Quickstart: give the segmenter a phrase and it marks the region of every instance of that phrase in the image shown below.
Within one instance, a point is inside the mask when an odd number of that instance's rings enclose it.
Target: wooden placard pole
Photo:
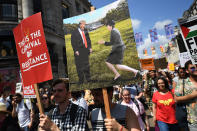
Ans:
[[[40,114],[44,114],[44,113],[41,102],[40,97],[38,90],[37,84],[34,84],[34,87],[36,94],[37,101]]]
[[[110,119],[111,117],[110,110],[108,97],[107,90],[108,89],[104,88],[102,90],[103,94],[104,104],[105,106],[106,118]]]

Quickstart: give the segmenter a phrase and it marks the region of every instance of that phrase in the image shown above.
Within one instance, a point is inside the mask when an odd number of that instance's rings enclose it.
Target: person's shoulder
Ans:
[[[100,109],[102,108],[94,108],[91,112],[91,114],[96,113],[102,110]]]
[[[47,116],[51,119],[53,118],[51,117],[55,114],[53,113],[58,110],[58,106],[53,106],[55,107],[50,110],[49,111],[47,114]]]
[[[4,101],[2,97],[0,97],[0,102],[3,102]]]
[[[79,32],[78,28],[77,28],[71,32],[72,35],[77,34],[75,33]]]
[[[114,28],[113,27],[112,32],[120,34],[118,33],[120,33],[118,29]]]
[[[80,97],[79,100],[79,102],[86,102],[86,100],[82,97]]]
[[[23,99],[24,101],[24,103],[29,104],[31,104],[31,101],[28,99]]]
[[[155,95],[159,95],[159,91],[156,91],[152,94]]]
[[[80,112],[86,111],[85,110],[85,109],[78,105],[71,102],[70,105],[71,103],[70,107],[71,105],[70,110],[71,111],[77,110],[75,111]]]
[[[117,112],[115,111],[121,112],[125,112],[127,110],[128,106],[126,105],[119,104],[115,103],[114,111]]]
[[[179,77],[177,76],[173,78],[173,81],[178,81]]]

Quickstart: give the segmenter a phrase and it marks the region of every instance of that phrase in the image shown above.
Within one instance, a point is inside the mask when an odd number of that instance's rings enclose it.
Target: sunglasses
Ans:
[[[49,98],[45,97],[42,97],[42,100],[47,100]]]
[[[192,72],[196,70],[196,67],[190,67],[190,69]]]

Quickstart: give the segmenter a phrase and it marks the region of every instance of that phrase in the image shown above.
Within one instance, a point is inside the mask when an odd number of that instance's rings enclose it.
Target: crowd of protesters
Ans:
[[[11,94],[11,89],[8,87],[4,87],[0,99],[0,131],[26,131],[49,130],[53,131],[64,130],[62,131],[71,130],[81,131],[90,130],[97,130],[114,129],[123,131],[128,130],[136,130],[149,131],[151,122],[148,116],[152,117],[154,126],[161,131],[197,131],[197,66],[188,61],[185,65],[185,67],[178,67],[178,69],[173,72],[166,70],[151,70],[142,74],[142,80],[138,83],[132,83],[128,85],[117,85],[108,88],[109,104],[112,118],[107,118],[105,113],[102,93],[101,89],[88,90],[84,91],[69,92],[69,83],[67,79],[61,79],[55,80],[51,86],[47,83],[46,85],[39,89],[42,104],[44,112],[45,113],[40,115],[37,104],[36,99],[24,99],[22,93]],[[90,120],[90,124],[86,122]]]

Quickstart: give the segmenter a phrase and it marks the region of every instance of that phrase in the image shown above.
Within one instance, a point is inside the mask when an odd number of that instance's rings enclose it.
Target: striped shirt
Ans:
[[[85,131],[86,126],[86,122],[87,116],[86,110],[81,107],[78,106],[78,109],[76,111],[76,116],[73,123],[71,120],[70,115],[71,111],[71,107],[73,103],[70,102],[66,109],[65,108],[65,112],[64,114],[60,114],[58,106],[55,108],[54,108],[52,112],[49,116],[49,117],[58,127],[61,131]]]

